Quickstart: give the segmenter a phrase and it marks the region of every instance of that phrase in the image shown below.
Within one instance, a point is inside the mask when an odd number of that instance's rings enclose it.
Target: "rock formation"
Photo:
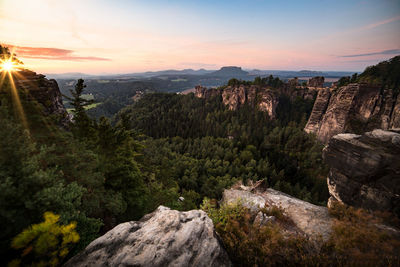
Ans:
[[[277,108],[279,102],[277,94],[272,91],[267,89],[260,92],[259,93],[260,100],[257,104],[259,110],[267,112],[270,118],[275,118],[276,114],[276,106]]]
[[[318,134],[321,126],[321,123],[328,106],[331,94],[330,89],[328,88],[326,89],[322,89],[318,91],[318,94],[316,100],[315,100],[312,112],[310,115],[308,122],[305,128],[305,132],[310,132]]]
[[[288,80],[288,86],[291,87],[295,87],[299,85],[298,78],[299,77],[295,77],[292,79]]]
[[[317,77],[313,77],[308,80],[307,85],[308,87],[319,88],[323,88],[324,86],[324,79],[325,81],[324,77],[320,76],[315,76]]]
[[[207,99],[216,96],[220,95],[220,94],[219,90],[214,88],[208,89],[205,87],[200,86],[196,86],[195,89],[195,96],[199,98],[205,98]]]
[[[46,76],[27,70],[22,70],[13,74],[13,79],[15,86],[18,91],[26,91],[28,98],[35,100],[43,106],[43,111],[45,115],[56,115],[60,125],[65,126],[69,125],[70,119],[66,110],[62,102],[62,96],[57,83],[54,79],[49,80],[44,77]]]
[[[400,152],[400,130],[384,131],[386,130],[377,129],[362,135],[350,134],[341,134],[335,135],[324,149],[323,154],[324,159],[330,167],[330,171],[328,177],[328,186],[331,197],[329,202],[338,201],[352,206],[375,210],[387,210],[400,214],[400,162],[399,158]]]
[[[222,203],[236,203],[239,201],[253,212],[257,212],[261,208],[275,206],[280,207],[284,210],[284,214],[290,218],[294,223],[298,230],[298,234],[302,234],[314,240],[318,240],[321,236],[324,241],[328,239],[331,232],[332,220],[326,207],[317,206],[288,195],[270,188],[265,188],[258,186],[251,188],[242,186],[237,189],[230,189],[224,190],[223,195]],[[274,219],[269,216],[261,216],[257,214],[255,223],[259,223],[263,221],[273,221]]]
[[[248,104],[252,106],[256,106],[262,111],[267,112],[270,118],[274,118],[276,113],[275,114],[276,108],[279,102],[278,99],[278,94],[272,90],[268,88],[261,88],[258,86],[253,85],[249,86],[242,85],[238,86],[228,86],[223,89],[216,89],[214,88],[208,89],[204,87],[198,86],[195,87],[195,96],[201,98],[207,99],[216,96],[221,95],[223,103],[228,106],[229,110],[235,110],[244,104]]]
[[[391,116],[391,121],[390,123],[393,128],[399,128],[400,126],[400,94],[397,96],[396,103],[393,108]]]
[[[80,253],[69,260],[65,265],[73,267],[86,266],[232,266],[227,254],[217,239],[211,219],[202,210],[194,210],[185,212],[181,212],[161,206],[151,214],[146,215],[139,221],[133,221],[120,224],[102,236],[91,243]]]
[[[360,133],[377,128],[388,129],[400,127],[400,109],[399,98],[395,99],[392,90],[381,90],[381,86],[375,86],[362,83],[353,83],[335,90],[331,89],[326,89],[320,90],[314,105],[313,110],[304,131],[315,133],[318,139],[326,144],[331,137],[337,134],[347,132]]]

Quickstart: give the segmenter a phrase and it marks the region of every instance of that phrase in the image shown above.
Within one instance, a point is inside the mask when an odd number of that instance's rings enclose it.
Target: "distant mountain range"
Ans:
[[[319,71],[305,70],[297,71],[275,70],[260,70],[256,69],[250,70],[244,70],[240,67],[234,66],[227,66],[217,70],[209,70],[203,69],[195,70],[191,69],[177,70],[173,70],[153,71],[137,73],[119,74],[89,75],[91,74],[79,73],[75,72],[58,74],[46,74],[47,78],[58,79],[76,79],[80,78],[89,79],[132,79],[137,78],[137,79],[161,77],[166,76],[199,76],[227,78],[252,79],[257,76],[266,76],[270,75],[277,76],[281,78],[304,77],[311,77],[320,76],[336,78],[352,75],[355,72],[333,71]]]

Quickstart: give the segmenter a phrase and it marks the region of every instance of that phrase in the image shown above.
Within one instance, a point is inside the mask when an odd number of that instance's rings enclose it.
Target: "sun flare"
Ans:
[[[15,70],[16,66],[15,62],[13,62],[13,61],[9,59],[10,60],[5,60],[3,61],[2,59],[1,64],[1,70],[4,71],[10,72],[14,70]]]

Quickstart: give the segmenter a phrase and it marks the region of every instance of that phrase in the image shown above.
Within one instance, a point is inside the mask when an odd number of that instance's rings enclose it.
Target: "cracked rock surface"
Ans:
[[[231,263],[226,252],[217,239],[211,219],[202,210],[193,210],[185,212],[176,211],[160,205],[154,212],[146,215],[139,221],[133,221],[120,224],[102,236],[90,243],[85,250],[72,258],[64,266],[162,266],[231,266]]]

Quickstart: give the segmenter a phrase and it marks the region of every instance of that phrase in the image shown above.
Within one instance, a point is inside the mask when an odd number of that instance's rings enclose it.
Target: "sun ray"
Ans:
[[[16,88],[12,73],[10,72],[8,72],[8,76],[10,81],[11,88],[11,92],[13,101],[17,115],[20,117],[22,124],[23,125],[25,129],[29,130],[27,120],[24,112],[23,107],[20,100],[17,88]]]
[[[2,87],[4,83],[6,76],[8,76],[8,78],[11,90],[11,95],[15,113],[20,119],[24,128],[28,130],[28,125],[26,117],[24,111],[15,82],[13,76],[15,73],[18,77],[17,71],[19,70],[19,66],[20,62],[16,59],[15,60],[14,52],[12,49],[11,53],[3,53],[3,57],[0,61],[1,67],[0,72],[1,70],[0,86]]]

